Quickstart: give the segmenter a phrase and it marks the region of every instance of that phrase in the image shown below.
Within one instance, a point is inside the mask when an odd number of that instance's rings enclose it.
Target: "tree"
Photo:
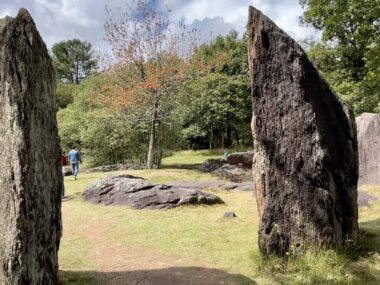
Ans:
[[[193,148],[198,148],[197,145],[203,147],[202,143],[208,142],[210,150],[215,144],[221,148],[232,146],[233,139],[239,145],[243,133],[247,133],[250,137],[249,124],[252,114],[249,87],[241,78],[218,73],[211,73],[203,77],[198,78],[190,82],[183,91],[187,94],[192,94],[192,96],[186,96],[188,100],[183,109],[183,122],[184,128],[182,132],[185,137],[189,140]],[[219,142],[215,142],[215,138],[219,138]]]
[[[192,64],[195,75],[186,85],[182,92],[184,110],[182,111],[183,134],[190,143],[192,148],[217,147],[229,147],[234,143],[238,145],[251,143],[251,134],[249,128],[252,113],[250,83],[247,49],[247,39],[245,34],[240,40],[236,31],[231,31],[227,36],[219,36],[213,41],[197,48],[192,59]]]
[[[52,50],[52,54],[53,64],[55,68],[57,76],[61,81],[67,83],[78,84],[84,79],[94,72],[97,67],[97,61],[94,55],[91,44],[88,42],[77,39],[62,41],[53,45]]]
[[[303,22],[312,26],[322,31],[322,40],[319,42],[312,42],[308,49],[308,53],[310,58],[341,98],[352,107],[356,114],[364,112],[373,112],[380,102],[379,87],[379,81],[373,78],[379,73],[375,71],[377,67],[376,58],[374,51],[379,50],[380,24],[380,0],[299,0],[305,10],[303,18]]]
[[[159,137],[161,128],[171,114],[172,107],[175,101],[174,95],[179,88],[186,80],[188,63],[187,58],[191,51],[192,42],[185,39],[183,34],[174,31],[171,27],[183,29],[184,25],[175,25],[169,21],[168,15],[169,11],[157,11],[146,1],[136,1],[136,6],[125,13],[122,20],[115,20],[115,16],[110,10],[106,9],[108,17],[105,27],[107,41],[111,46],[115,63],[109,68],[109,74],[112,74],[113,80],[121,80],[114,86],[124,86],[124,88],[118,88],[117,92],[108,92],[109,103],[119,109],[128,108],[131,112],[139,110],[140,114],[144,114],[148,116],[135,116],[141,121],[150,125],[149,144],[147,158],[147,168],[152,168],[154,163],[154,155],[161,146]],[[128,78],[124,77],[123,70],[128,74]]]

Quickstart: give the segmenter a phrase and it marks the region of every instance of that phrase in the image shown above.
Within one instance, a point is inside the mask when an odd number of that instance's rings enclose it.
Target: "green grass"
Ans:
[[[215,190],[214,192],[225,201],[226,205],[181,207],[169,210],[135,210],[124,207],[109,207],[87,203],[82,200],[81,195],[87,185],[93,180],[111,173],[80,174],[80,179],[74,182],[69,176],[65,179],[67,194],[73,196],[71,200],[64,202],[63,209],[64,231],[60,252],[61,279],[63,284],[99,284],[101,271],[93,254],[98,248],[117,243],[127,247],[141,247],[160,253],[164,258],[180,259],[183,266],[194,266],[198,265],[212,267],[232,274],[239,274],[253,280],[259,284],[380,284],[380,203],[374,203],[369,207],[360,210],[360,222],[362,251],[353,256],[333,251],[311,250],[305,254],[296,258],[291,257],[286,261],[276,258],[262,260],[258,251],[257,236],[258,218],[256,204],[252,193]],[[192,170],[174,169],[162,169],[158,170],[128,171],[126,173],[144,177],[156,183],[163,183],[175,180],[193,181],[215,179],[215,177]],[[233,220],[226,220],[221,217],[225,211],[234,211],[238,217]],[[379,195],[380,188],[370,188],[371,195]],[[192,161],[197,161],[202,155],[197,151]],[[88,234],[94,230],[98,238],[93,238]],[[178,157],[172,161],[181,161]],[[246,280],[246,284],[255,284]]]

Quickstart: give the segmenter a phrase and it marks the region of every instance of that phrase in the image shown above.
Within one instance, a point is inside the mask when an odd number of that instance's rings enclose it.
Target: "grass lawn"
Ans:
[[[361,239],[364,250],[353,258],[332,251],[324,252],[310,252],[297,259],[290,258],[287,262],[274,258],[263,262],[258,252],[257,237],[258,218],[256,204],[252,193],[215,190],[214,193],[222,198],[227,204],[212,206],[190,206],[167,210],[134,210],[130,208],[95,205],[83,201],[81,195],[87,185],[95,179],[111,174],[109,173],[81,174],[79,180],[75,181],[70,177],[66,177],[65,182],[67,194],[71,196],[70,200],[63,202],[63,213],[64,231],[59,255],[60,263],[60,276],[63,284],[101,284],[101,274],[115,269],[123,264],[128,264],[128,270],[140,269],[151,270],[154,266],[161,267],[176,265],[182,267],[195,266],[206,268],[213,268],[229,274],[235,274],[242,284],[380,284],[380,203],[374,203],[370,207],[360,210],[360,227],[362,232]],[[157,183],[162,183],[175,180],[190,181],[215,179],[215,177],[192,170],[176,169],[160,169],[160,170],[126,171],[126,173],[143,177]],[[167,158],[164,164],[198,163],[211,156],[200,153],[182,152],[186,159],[177,154],[172,158]],[[225,211],[234,211],[238,217],[232,220],[226,220],[221,217]],[[380,195],[380,188],[373,187],[368,190],[374,195]],[[123,255],[134,255],[133,261],[123,259]]]

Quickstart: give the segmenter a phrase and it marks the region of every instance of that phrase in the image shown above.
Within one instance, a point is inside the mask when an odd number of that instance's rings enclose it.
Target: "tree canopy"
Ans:
[[[52,53],[53,65],[55,68],[58,79],[65,83],[79,84],[83,80],[95,71],[97,67],[97,61],[95,57],[92,49],[92,45],[88,42],[77,39],[62,41],[57,43],[53,45],[52,49]]]
[[[379,109],[380,93],[378,65],[378,55],[380,40],[380,0],[299,0],[304,9],[303,22],[323,32],[321,41],[311,43],[311,47],[308,51],[309,56],[330,84],[342,99],[352,107],[356,114],[364,112],[373,112]]]

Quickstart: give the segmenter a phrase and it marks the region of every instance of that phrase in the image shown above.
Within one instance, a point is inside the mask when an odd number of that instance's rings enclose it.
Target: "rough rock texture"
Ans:
[[[145,164],[135,163],[129,163],[127,164],[120,164],[101,166],[92,168],[84,170],[83,173],[100,172],[118,171],[121,170],[142,170],[146,168]]]
[[[225,212],[223,216],[223,218],[230,219],[236,218],[238,216],[233,212]]]
[[[84,192],[83,197],[87,200],[96,203],[101,203],[107,205],[127,205],[136,209],[165,209],[172,208],[187,204],[217,204],[224,203],[220,198],[214,195],[202,192],[196,189],[180,188],[167,185],[155,185],[142,178],[120,173],[119,175],[111,175],[91,183]]]
[[[168,182],[167,184],[174,187],[183,188],[188,188],[200,190],[209,189],[218,189],[230,191],[228,190],[250,191],[254,191],[254,185],[252,181],[249,182],[233,183],[225,181],[217,180],[215,181],[198,181],[186,182],[178,181]]]
[[[252,181],[252,174],[251,169],[244,166],[243,166],[224,164],[224,165],[214,170],[212,173],[220,177],[221,177],[231,180],[229,181],[237,182]]]
[[[252,181],[252,176],[251,167],[248,167],[241,163],[237,163],[236,165],[229,164],[226,159],[207,159],[200,167],[200,171],[208,172],[216,175],[230,180],[237,183],[242,182]]]
[[[357,183],[358,175],[358,165],[356,127],[352,112],[342,105],[338,99],[307,58],[306,54],[297,43],[258,10],[249,7],[249,60],[252,82],[253,110],[252,129],[255,145],[253,168],[254,181],[256,186],[256,196],[261,222],[259,229],[259,247],[262,254],[272,254],[283,255],[292,248],[302,247],[311,244],[330,247],[338,247],[347,241],[358,241]]]
[[[363,113],[362,115],[356,118],[357,129],[358,131],[359,167],[359,185],[367,184],[371,185],[380,185],[380,114]]]
[[[204,161],[200,167],[200,171],[201,170],[205,172],[213,172],[213,171],[227,163],[228,162],[224,159],[209,159],[205,161]]]
[[[243,165],[247,167],[252,167],[252,163],[254,154],[253,152],[238,152],[230,154],[227,158],[227,163],[231,165],[239,165],[239,164]]]
[[[58,251],[61,234],[61,194],[63,185],[60,161],[60,150],[56,119],[55,90],[54,72],[47,49],[39,34],[31,17],[25,9],[21,9],[16,18],[0,19],[0,171],[0,284],[24,285],[29,284],[58,284]]]

